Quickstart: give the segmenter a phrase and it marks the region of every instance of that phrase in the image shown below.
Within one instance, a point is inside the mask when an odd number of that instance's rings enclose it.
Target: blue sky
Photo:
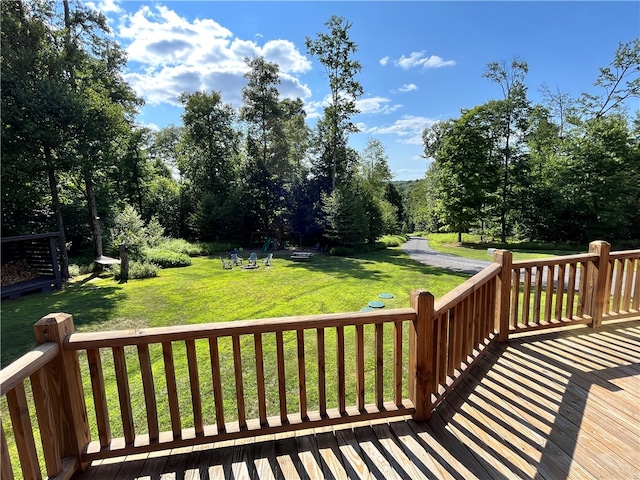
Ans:
[[[429,163],[422,156],[421,131],[435,121],[459,116],[460,108],[470,108],[501,96],[500,86],[481,77],[489,61],[509,61],[516,56],[528,62],[529,70],[526,80],[530,100],[541,101],[540,86],[545,82],[550,88],[578,97],[582,92],[601,93],[593,85],[601,68],[610,64],[619,42],[628,42],[640,36],[640,2],[400,2],[269,2],[165,1],[152,2],[97,0],[85,3],[106,13],[114,37],[128,53],[126,78],[146,103],[137,119],[141,124],[159,127],[181,123],[182,109],[176,98],[181,91],[220,90],[223,100],[239,107],[246,68],[242,58],[259,54],[280,65],[282,97],[303,98],[311,126],[321,111],[330,89],[321,65],[305,51],[305,38],[327,30],[324,24],[334,13],[352,22],[350,37],[360,47],[355,57],[363,66],[358,78],[365,91],[358,103],[361,113],[353,119],[362,130],[351,137],[350,144],[360,152],[370,137],[384,142],[395,180],[422,179]]]

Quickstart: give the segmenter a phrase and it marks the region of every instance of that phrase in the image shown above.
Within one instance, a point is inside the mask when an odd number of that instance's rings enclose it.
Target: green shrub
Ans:
[[[226,242],[201,242],[197,244],[201,250],[203,255],[215,255],[219,256],[220,252],[230,252],[233,248],[237,248],[240,246],[236,243]]]
[[[139,279],[156,277],[159,269],[158,265],[152,263],[144,262],[140,262],[132,261],[129,265],[129,279]],[[113,269],[114,271],[114,277],[116,280],[120,280],[120,265],[115,265]]]
[[[409,237],[406,235],[387,235],[380,238],[379,242],[383,243],[387,247],[398,247],[407,241]]]
[[[186,254],[164,249],[165,248],[157,248],[153,249],[145,249],[143,252],[143,257],[145,261],[155,264],[162,268],[169,268],[182,267],[191,265],[191,258]]]
[[[75,264],[71,264],[68,266],[69,276],[71,278],[76,277],[80,275],[81,273],[81,269],[79,265]]]
[[[201,245],[191,243],[186,240],[182,239],[166,238],[158,245],[158,249],[161,250],[170,251],[175,253],[180,254],[186,255],[191,257],[200,256],[206,253]]]
[[[332,247],[329,250],[330,255],[334,256],[338,256],[349,257],[368,252],[379,250],[383,250],[387,248],[387,246],[384,242],[378,241],[373,243],[357,245],[353,246],[342,246],[340,245]]]

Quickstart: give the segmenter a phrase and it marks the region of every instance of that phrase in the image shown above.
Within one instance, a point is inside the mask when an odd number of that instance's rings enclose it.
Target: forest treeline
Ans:
[[[135,123],[142,101],[122,77],[127,56],[109,36],[105,17],[79,3],[63,0],[61,13],[53,1],[1,1],[2,18],[2,236],[61,230],[72,253],[91,247],[95,256],[114,250],[116,218],[133,207],[144,222],[162,227],[165,235],[200,240],[234,240],[243,246],[256,231],[282,238],[294,231],[308,241],[350,246],[374,242],[382,235],[417,230],[480,231],[493,236],[517,236],[534,240],[577,241],[593,238],[640,238],[639,121],[631,121],[623,107],[640,89],[638,71],[639,41],[620,45],[612,65],[603,69],[595,85],[606,93],[573,99],[548,87],[545,105],[533,105],[527,98],[525,61],[488,65],[485,76],[502,90],[503,98],[461,112],[461,117],[436,124],[424,132],[425,156],[434,159],[424,178],[403,196],[393,181],[384,144],[372,138],[360,153],[348,145],[349,135],[358,131],[353,119],[363,88],[358,79],[357,44],[349,37],[350,22],[335,15],[325,23],[326,30],[306,39],[307,52],[324,67],[330,92],[329,101],[313,129],[307,124],[303,100],[279,97],[279,66],[260,57],[248,58],[240,109],[223,102],[220,92],[184,92],[179,99],[184,108],[180,124],[155,131]]]

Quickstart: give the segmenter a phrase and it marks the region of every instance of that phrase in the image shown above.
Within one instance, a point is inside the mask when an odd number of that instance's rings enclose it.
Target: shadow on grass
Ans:
[[[392,276],[382,269],[367,268],[367,265],[382,264],[386,263],[413,272],[419,272],[425,275],[436,276],[452,276],[464,279],[471,278],[471,274],[443,269],[425,265],[413,260],[405,253],[400,250],[389,249],[365,253],[352,257],[338,257],[323,255],[315,255],[309,262],[292,262],[285,267],[293,269],[300,268],[328,273],[338,278],[354,278],[372,280],[383,280],[388,279]]]
[[[0,363],[3,368],[35,347],[33,325],[41,318],[51,313],[63,312],[73,314],[76,328],[80,326],[98,322],[102,322],[111,317],[119,297],[122,298],[123,291],[117,297],[113,294],[121,288],[103,284],[98,286],[87,282],[91,279],[87,278],[82,281],[67,284],[59,291],[33,294],[14,300],[3,301],[1,308],[2,320],[0,326]]]

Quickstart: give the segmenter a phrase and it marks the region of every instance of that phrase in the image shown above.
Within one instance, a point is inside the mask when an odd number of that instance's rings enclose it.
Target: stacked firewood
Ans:
[[[39,277],[38,276],[37,270],[33,267],[27,264],[26,258],[21,260],[14,261],[3,264],[1,270],[1,286],[6,286],[25,281],[32,280]]]

